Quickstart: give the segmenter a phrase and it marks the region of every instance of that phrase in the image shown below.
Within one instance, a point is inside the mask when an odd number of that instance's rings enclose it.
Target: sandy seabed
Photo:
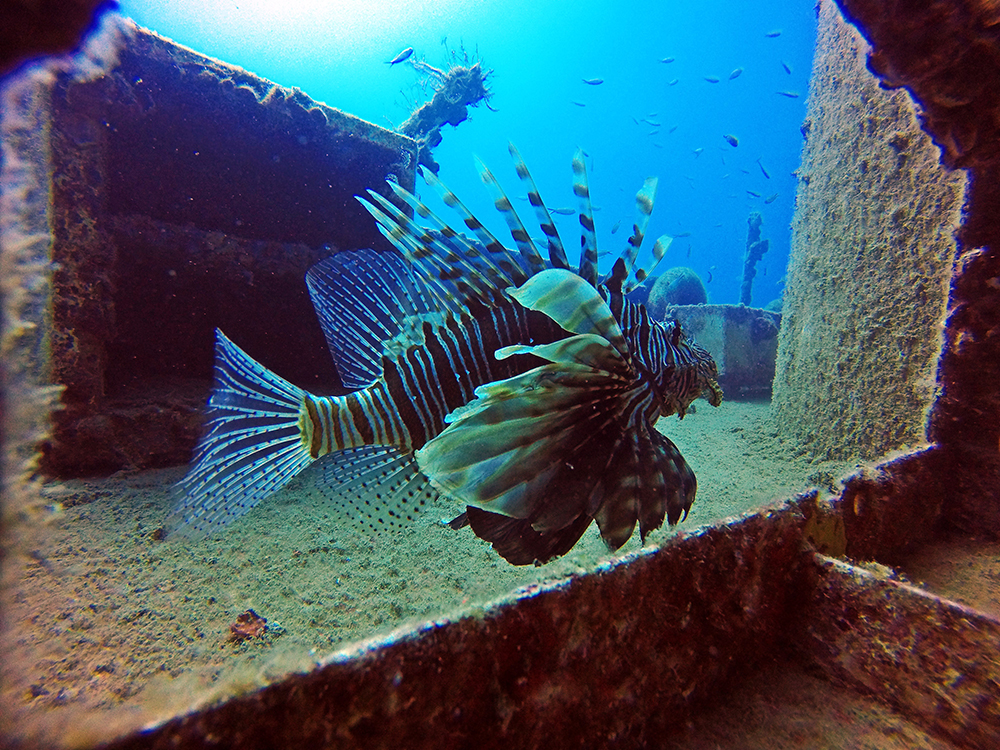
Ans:
[[[3,701],[9,721],[22,728],[41,725],[70,727],[82,739],[142,725],[259,686],[292,671],[304,670],[338,650],[397,628],[468,611],[526,584],[582,573],[610,555],[593,524],[571,553],[542,567],[512,567],[467,528],[457,532],[442,524],[459,511],[452,507],[430,507],[404,532],[373,534],[342,518],[313,487],[316,476],[309,470],[215,538],[197,542],[158,539],[170,502],[170,488],[185,472],[180,468],[47,485],[52,505],[43,534],[29,544],[22,579],[9,604]],[[854,463],[811,462],[795,445],[783,443],[771,423],[769,403],[725,402],[716,410],[700,400],[693,415],[662,420],[658,427],[676,443],[698,476],[697,500],[686,522],[651,534],[646,544],[658,545],[671,536],[783,499],[813,486],[827,489],[831,481],[853,469]],[[229,625],[250,608],[268,620],[265,636],[233,643]],[[639,548],[637,532],[618,554]]]

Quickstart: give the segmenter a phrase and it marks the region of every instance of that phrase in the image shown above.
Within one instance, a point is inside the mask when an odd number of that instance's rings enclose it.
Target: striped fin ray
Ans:
[[[438,232],[439,236],[428,234],[423,235],[419,238],[424,252],[433,256],[432,247],[435,242],[445,247],[466,259],[466,267],[473,273],[485,276],[489,281],[491,289],[502,289],[516,282],[509,272],[509,251],[505,248],[499,259],[508,270],[504,270],[479,244],[475,244],[454,230],[413,194],[393,183],[388,183],[399,197],[413,207],[417,215],[429,221]],[[453,262],[450,256],[436,258],[439,269],[448,268],[448,264]]]
[[[672,237],[665,234],[658,238],[652,249],[651,260],[646,266],[635,268],[633,277],[625,285],[624,292],[627,293],[631,291],[646,280],[665,255],[671,246],[673,241]]]
[[[570,269],[570,265],[560,237],[549,212],[541,198],[540,194],[526,164],[513,144],[509,143],[509,151],[514,162],[515,169],[526,189],[529,203],[534,209],[539,226],[547,241],[549,257],[552,267]]]
[[[422,173],[427,183],[437,191],[445,204],[456,211],[462,218],[467,228],[471,230],[483,245],[491,258],[513,278],[515,284],[520,284],[530,275],[530,271],[522,265],[521,256],[515,255],[484,227],[482,223],[475,217],[453,192],[448,189],[432,171],[423,169]]]
[[[519,302],[524,307],[544,313],[566,331],[577,334],[591,334],[602,337],[624,361],[631,362],[631,353],[621,328],[611,310],[594,287],[577,275],[563,269],[550,269],[532,277],[517,290],[508,290],[508,295]]]
[[[574,180],[573,190],[578,200],[578,213],[581,230],[581,253],[578,274],[595,288],[598,283],[598,263],[596,239],[586,169],[584,153],[579,147],[573,157],[572,165]]]
[[[313,460],[303,438],[300,422],[304,417],[305,392],[266,369],[233,344],[221,331],[217,331],[215,383],[209,402],[207,432],[199,441],[189,473],[176,485],[179,497],[166,523],[169,532],[192,538],[205,537],[245,514],[263,499],[282,487]]]
[[[492,173],[479,157],[475,157],[475,161],[480,173],[481,179],[493,197],[495,208],[501,213],[509,228],[512,237],[517,246],[530,274],[536,273],[546,268],[546,264],[529,236],[527,231],[500,185]]]
[[[643,186],[636,195],[636,218],[633,224],[633,231],[628,241],[627,247],[620,257],[624,260],[627,275],[629,278],[625,285],[625,294],[636,286],[632,281],[637,257],[646,232],[654,204],[658,180],[655,176],[645,180]]]
[[[591,472],[600,449],[590,450],[619,430],[612,425],[619,420],[623,402],[621,395],[628,390],[632,381],[617,355],[596,336],[579,335],[530,352],[554,360],[518,376],[478,387],[475,400],[449,416],[450,426],[416,452],[418,464],[437,489],[469,505],[516,518],[531,518],[536,530],[559,530],[583,513],[597,510],[589,506],[590,488],[597,478],[572,475]],[[559,486],[558,502],[545,504],[552,486]],[[572,492],[574,482],[580,489]],[[516,353],[526,353],[529,346]]]
[[[655,409],[652,391],[635,377],[627,349],[620,352],[611,339],[625,346],[621,331],[596,289],[570,271],[550,268],[507,293],[527,308],[544,312],[573,335],[544,345],[510,345],[495,352],[498,359],[529,353],[547,363],[511,378],[478,386],[473,401],[447,415],[448,427],[415,453],[421,470],[439,491],[466,504],[467,512],[455,522],[468,521],[478,535],[494,543],[495,548],[513,564],[541,563],[568,550],[579,538],[602,503],[598,488],[621,469],[610,464],[616,445],[637,413],[647,418]]]
[[[344,450],[322,461],[323,480],[316,489],[331,502],[362,531],[379,531],[403,529],[416,518],[417,514],[440,497],[426,477],[419,472],[413,454],[386,446],[366,446]]]
[[[359,196],[355,197],[376,220],[380,232],[414,265],[414,269],[427,279],[432,279],[454,295],[445,295],[441,298],[442,307],[456,313],[462,313],[462,306],[473,300],[480,300],[492,305],[500,300],[500,288],[467,259],[476,253],[473,249],[466,253],[454,249],[454,242],[443,235],[436,237],[419,227],[388,200],[374,191],[369,190],[369,194],[379,207]]]
[[[671,526],[686,516],[695,498],[697,484],[694,474],[674,444],[651,426],[635,424],[635,428],[624,433],[614,450],[611,462],[618,470],[603,475],[599,493],[603,501],[594,516],[603,537],[611,548],[617,549],[630,538],[638,520],[643,543],[649,533],[660,527],[665,517]]]
[[[370,250],[338,253],[313,266],[306,275],[307,286],[343,385],[352,391],[370,384],[382,374],[381,361],[386,342],[400,334],[406,318],[435,313],[442,309],[441,295],[414,274],[411,266],[400,256],[390,252],[381,253]]]

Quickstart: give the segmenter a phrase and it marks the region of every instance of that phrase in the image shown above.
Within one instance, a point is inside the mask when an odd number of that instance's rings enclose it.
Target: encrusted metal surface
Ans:
[[[969,181],[962,226],[957,233],[958,245],[938,377],[942,393],[932,409],[928,427],[929,437],[948,451],[951,463],[948,516],[967,531],[1000,534],[1000,367],[1000,267],[1000,7],[994,0],[932,0],[918,4],[859,0],[837,0],[844,13],[873,46],[867,64],[885,87],[903,87],[920,103],[922,127],[932,136],[946,166],[968,169]]]
[[[875,696],[966,747],[1000,748],[1000,621],[976,611],[926,593],[914,587],[817,554],[814,570],[815,584],[809,606],[805,609],[799,644],[809,659],[835,678]]]
[[[230,748],[312,747],[421,748],[458,747],[575,748],[594,745],[651,746],[669,729],[682,725],[691,710],[751,664],[774,650],[795,604],[803,560],[799,514],[788,508],[765,512],[679,538],[661,550],[640,552],[588,575],[521,591],[475,616],[428,625],[420,631],[335,657],[329,664],[266,689],[108,746],[115,748],[211,747],[222,736]]]
[[[369,188],[390,194],[387,178],[413,189],[417,146],[412,140],[310,99],[303,91],[281,87],[237,67],[203,56],[112,15],[87,43],[87,63],[62,61],[31,80],[40,147],[17,154],[26,168],[14,177],[15,188],[43,196],[50,219],[53,285],[51,321],[47,321],[52,379],[65,388],[51,439],[43,446],[46,473],[66,477],[186,463],[200,427],[198,403],[204,401],[205,389],[179,380],[211,380],[213,329],[222,326],[260,360],[280,364],[284,376],[302,383],[336,387],[336,378],[303,281],[309,266],[339,249],[382,246],[383,239],[354,196]],[[247,319],[267,320],[266,334]]]

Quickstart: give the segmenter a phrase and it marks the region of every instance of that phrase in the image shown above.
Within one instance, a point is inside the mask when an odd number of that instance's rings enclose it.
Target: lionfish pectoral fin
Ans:
[[[415,453],[418,465],[436,489],[468,506],[468,520],[478,535],[500,544],[497,549],[505,557],[523,560],[520,564],[549,559],[570,549],[589,524],[596,507],[593,490],[606,468],[613,436],[619,435],[624,393],[631,381],[627,365],[606,340],[595,334],[579,334],[553,343],[532,347],[509,347],[497,354],[531,353],[550,362],[513,378],[480,386],[473,401],[449,415],[449,426]],[[489,525],[479,510],[495,517]]]
[[[449,415],[450,425],[416,452],[419,467],[439,491],[469,505],[484,507],[511,517],[525,518],[532,515],[545,488],[561,470],[564,459],[581,440],[580,430],[601,419],[593,406],[591,389],[586,386],[597,379],[590,367],[567,364],[548,364],[511,379],[488,384],[477,389],[477,399]],[[605,372],[603,379],[613,378]]]
[[[665,517],[671,526],[686,517],[695,497],[697,486],[695,475],[674,443],[654,429],[637,429],[624,435],[614,450],[614,458],[610,464],[615,469],[603,478],[601,490],[602,502],[595,515],[602,537],[612,550],[620,548],[630,537],[638,520],[642,541],[650,533],[661,526]]]
[[[508,295],[526,308],[544,313],[568,332],[578,334],[595,334],[607,340],[612,348],[626,360],[630,359],[628,344],[611,310],[594,287],[579,276],[565,269],[549,269],[533,276],[518,288],[506,290]]]
[[[543,564],[568,552],[579,540],[592,521],[589,515],[581,514],[568,525],[558,530],[541,532],[535,530],[530,520],[509,517],[470,506],[463,516],[478,537],[492,543],[493,548],[506,560],[513,565]]]

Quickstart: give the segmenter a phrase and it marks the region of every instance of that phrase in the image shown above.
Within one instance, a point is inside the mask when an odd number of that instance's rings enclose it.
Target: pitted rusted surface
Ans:
[[[941,150],[941,162],[950,167],[970,170],[962,226],[957,233],[958,247],[938,379],[942,392],[929,416],[929,436],[947,450],[951,490],[947,516],[965,530],[1000,534],[1000,380],[1000,275],[1000,6],[989,0],[935,0],[924,3],[882,2],[878,0],[837,0],[841,10],[873,46],[868,65],[886,87],[903,87],[920,103],[922,125]]]
[[[1000,621],[916,588],[822,556],[817,556],[813,574],[815,581],[811,601],[805,609],[799,644],[808,658],[837,680],[878,697],[923,724],[967,747],[1000,748]]]

